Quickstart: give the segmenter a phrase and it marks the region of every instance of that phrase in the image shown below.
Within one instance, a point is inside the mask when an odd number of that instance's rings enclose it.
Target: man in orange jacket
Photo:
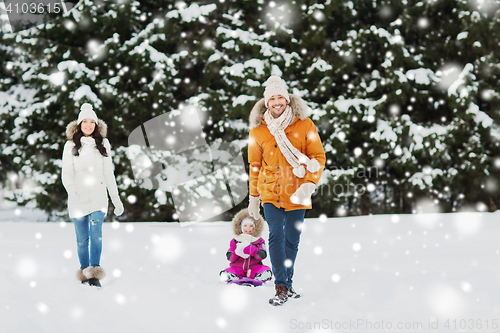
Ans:
[[[251,112],[249,122],[251,127],[249,136],[248,157],[250,167],[249,176],[249,212],[254,218],[258,217],[261,201],[269,229],[269,251],[273,273],[275,277],[276,295],[268,301],[273,305],[281,305],[289,299],[301,297],[292,289],[292,280],[302,225],[306,209],[312,209],[311,196],[315,190],[325,165],[325,153],[315,125],[307,115],[307,105],[300,97],[289,94],[282,79],[272,75],[267,82],[263,98],[256,103]]]

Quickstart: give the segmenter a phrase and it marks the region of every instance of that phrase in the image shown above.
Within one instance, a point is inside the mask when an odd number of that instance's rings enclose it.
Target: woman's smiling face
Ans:
[[[95,128],[96,125],[94,120],[92,119],[86,118],[88,119],[84,119],[81,124],[81,129],[83,133],[85,136],[89,136],[94,132]]]

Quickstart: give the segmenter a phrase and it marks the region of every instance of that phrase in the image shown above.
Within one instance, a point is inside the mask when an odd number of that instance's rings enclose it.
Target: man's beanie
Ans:
[[[268,102],[271,97],[276,95],[280,95],[283,96],[290,104],[290,98],[288,93],[284,82],[280,77],[276,76],[270,76],[266,83],[267,84],[264,92],[265,104],[266,108],[268,106]]]

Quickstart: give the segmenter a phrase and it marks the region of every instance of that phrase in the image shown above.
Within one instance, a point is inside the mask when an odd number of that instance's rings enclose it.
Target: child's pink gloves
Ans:
[[[243,251],[245,254],[249,254],[251,256],[255,256],[253,255],[257,254],[258,250],[257,246],[251,244],[247,246],[246,246]]]
[[[229,251],[234,253],[234,252],[236,249],[236,242],[232,241],[230,243]]]

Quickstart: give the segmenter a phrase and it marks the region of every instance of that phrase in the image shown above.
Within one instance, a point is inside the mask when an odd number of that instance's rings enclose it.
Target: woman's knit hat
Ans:
[[[78,126],[84,119],[90,119],[94,120],[97,125],[98,123],[98,119],[96,114],[93,110],[93,109],[92,105],[88,103],[85,103],[81,106],[80,111],[77,122]]]
[[[290,98],[284,82],[280,77],[276,76],[271,76],[266,82],[266,87],[264,93],[265,102],[266,108],[268,105],[268,101],[272,96],[279,95],[283,96],[290,104]]]

